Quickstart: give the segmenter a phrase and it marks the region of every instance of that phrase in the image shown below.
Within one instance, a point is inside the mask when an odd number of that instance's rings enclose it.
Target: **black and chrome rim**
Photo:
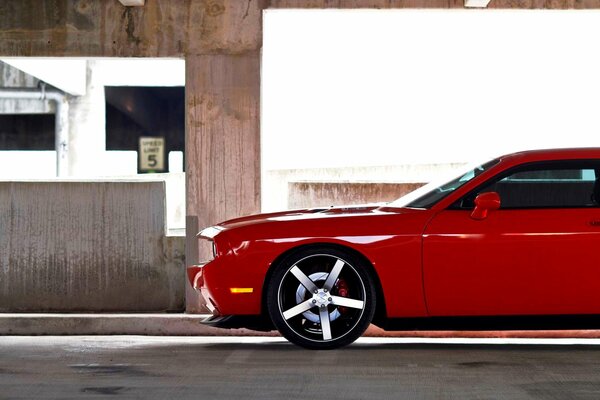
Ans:
[[[289,268],[280,282],[278,290],[278,305],[282,318],[292,331],[305,339],[317,342],[327,342],[342,338],[351,331],[359,322],[364,312],[366,303],[366,292],[364,282],[354,267],[344,259],[330,254],[315,254],[301,259]]]

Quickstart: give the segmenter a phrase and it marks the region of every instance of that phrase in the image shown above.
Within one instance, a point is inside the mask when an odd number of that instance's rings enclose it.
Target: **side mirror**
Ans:
[[[478,220],[482,220],[486,218],[489,211],[496,210],[500,208],[501,202],[498,193],[494,192],[486,192],[478,195],[474,200],[475,206],[471,214],[471,218]]]

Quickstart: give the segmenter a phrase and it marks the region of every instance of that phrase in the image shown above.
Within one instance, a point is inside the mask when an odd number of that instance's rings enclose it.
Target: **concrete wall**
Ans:
[[[50,182],[6,182],[0,182],[0,312],[29,311],[148,311],[182,310],[184,302],[184,238],[165,237],[165,183],[137,181],[109,182],[58,181]]]
[[[262,212],[269,212],[307,206],[339,205],[343,203],[350,204],[357,204],[361,202],[376,202],[385,201],[397,198],[404,194],[404,189],[412,187],[405,184],[429,182],[463,165],[462,163],[442,163],[436,164],[344,167],[338,168],[317,168],[269,170],[263,174]],[[335,183],[335,193],[327,193],[326,187],[317,187],[317,183]],[[307,186],[298,185],[302,182],[312,182]],[[361,183],[368,185],[361,187]],[[394,184],[400,184],[397,188]],[[385,185],[378,188],[377,185]],[[334,190],[333,186],[329,189]]]
[[[317,207],[326,207],[334,205],[347,205],[386,202],[392,201],[414,190],[423,185],[423,183],[385,183],[363,182],[290,182],[288,191],[289,195],[288,204],[288,209],[293,209]]]
[[[260,145],[259,122],[260,86],[260,49],[262,45],[262,12],[270,3],[266,0],[192,0],[170,1],[148,0],[143,7],[125,7],[116,0],[97,1],[83,0],[5,0],[0,3],[0,56],[142,57],[185,57],[186,61],[186,194],[186,220],[198,226],[206,226],[230,218],[260,210]],[[197,262],[195,232],[188,230],[188,265]],[[201,303],[197,294],[191,293],[195,303]]]
[[[0,87],[5,87],[18,88],[22,87],[33,88],[37,88],[40,81],[34,77],[0,60]]]
[[[164,181],[166,190],[166,227],[168,236],[174,236],[185,235],[185,172],[170,172],[168,173],[138,174],[135,178],[136,180],[151,181]],[[132,177],[122,176],[117,179],[127,180]],[[115,151],[110,151],[105,154],[118,153]],[[135,154],[137,152],[126,152]],[[137,158],[134,160],[137,162]],[[1,157],[2,152],[0,152]]]
[[[97,171],[103,169],[103,164],[99,163],[104,157],[106,148],[106,113],[105,88],[94,70],[96,60],[87,60],[86,65],[86,90],[84,95],[69,97],[69,151],[67,155],[68,161],[68,176],[87,177],[97,175]]]

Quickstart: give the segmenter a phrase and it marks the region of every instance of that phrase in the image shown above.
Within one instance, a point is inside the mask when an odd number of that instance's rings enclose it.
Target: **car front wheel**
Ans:
[[[321,247],[305,249],[290,255],[277,265],[267,288],[267,303],[269,314],[274,324],[283,336],[291,342],[303,347],[313,349],[332,349],[352,343],[364,333],[373,318],[376,298],[374,285],[368,269],[364,262],[348,252],[334,248]]]

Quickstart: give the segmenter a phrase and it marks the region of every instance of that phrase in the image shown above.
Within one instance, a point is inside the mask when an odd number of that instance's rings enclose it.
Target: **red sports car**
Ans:
[[[221,327],[246,327],[265,330],[276,328],[291,342],[308,348],[329,349],[353,343],[372,322],[383,329],[408,330],[598,328],[600,322],[600,148],[528,151],[507,155],[466,170],[441,184],[431,183],[393,202],[383,205],[312,209],[258,215],[234,219],[203,230],[198,234],[201,247],[209,249],[207,262],[187,268],[193,288],[200,290],[213,314],[206,322]]]

